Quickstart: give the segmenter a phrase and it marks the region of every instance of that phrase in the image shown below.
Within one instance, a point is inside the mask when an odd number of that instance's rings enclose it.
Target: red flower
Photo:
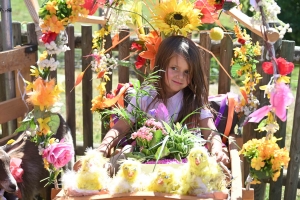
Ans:
[[[131,49],[134,50],[134,49],[138,50],[142,50],[143,47],[141,47],[143,46],[137,43],[133,42],[131,46]]]
[[[88,16],[89,15],[93,15],[98,9],[100,7],[102,8],[104,6],[105,2],[105,0],[85,0],[85,4],[82,6],[86,9],[89,10]]]
[[[137,58],[137,62],[136,60],[135,65],[136,69],[139,69],[145,64],[146,60],[147,59],[140,57],[142,56],[138,56]]]
[[[45,32],[47,33],[43,33],[41,37],[41,40],[45,43],[43,44],[49,43],[50,45],[50,42],[55,41],[58,34],[54,32]]]
[[[215,22],[218,16],[217,17],[218,13],[216,12],[215,11],[215,7],[208,4],[207,0],[197,0],[194,5],[196,9],[199,9],[202,14],[201,18],[201,22],[205,24],[211,24]]]
[[[289,74],[293,71],[294,67],[294,64],[291,62],[287,62],[284,58],[278,57],[280,58],[276,59],[277,64],[279,73],[281,75],[285,75]],[[273,74],[273,66],[272,62],[264,62],[262,65],[262,67],[263,71],[267,74]]]
[[[219,0],[221,1],[216,1],[216,4],[215,2],[214,6],[216,9],[217,10],[221,10],[223,8],[224,0]]]
[[[243,45],[245,44],[246,40],[242,38],[238,38],[238,42]]]

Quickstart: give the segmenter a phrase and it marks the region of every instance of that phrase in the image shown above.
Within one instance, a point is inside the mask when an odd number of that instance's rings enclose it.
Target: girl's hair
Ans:
[[[207,80],[204,74],[204,70],[200,64],[200,52],[198,48],[193,41],[188,38],[181,36],[170,36],[162,41],[157,52],[155,62],[155,67],[154,71],[156,71],[161,78],[160,78],[156,84],[158,95],[153,99],[152,103],[160,99],[166,104],[167,102],[166,92],[165,77],[165,72],[169,63],[171,58],[176,54],[183,56],[188,64],[189,68],[189,76],[190,82],[188,86],[183,89],[183,103],[182,108],[178,115],[177,121],[181,121],[184,117],[195,111],[200,112],[199,108],[204,107],[209,108],[208,99],[208,85]],[[199,114],[194,114],[189,117],[185,123],[189,125],[189,127],[196,127],[198,123]]]

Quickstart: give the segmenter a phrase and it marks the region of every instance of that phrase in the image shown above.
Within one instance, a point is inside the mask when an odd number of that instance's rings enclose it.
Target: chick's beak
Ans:
[[[163,179],[160,178],[157,182],[159,184],[163,184]]]
[[[201,163],[200,162],[199,158],[195,158],[195,163],[197,166]]]
[[[129,172],[128,175],[130,177],[132,177],[134,174],[134,172]]]

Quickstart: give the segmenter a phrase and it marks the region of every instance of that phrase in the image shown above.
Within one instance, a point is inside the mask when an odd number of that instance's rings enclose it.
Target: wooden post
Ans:
[[[71,135],[72,133],[74,147],[76,147],[76,123],[75,102],[75,90],[76,88],[73,89],[75,82],[75,50],[74,45],[75,47],[74,38],[74,26],[67,26],[66,30],[68,37],[68,45],[70,48],[70,50],[65,52],[65,85],[66,105],[66,121],[71,130]]]
[[[278,178],[276,182],[273,182],[271,179],[270,186],[269,195],[269,199],[276,200],[281,200],[282,193],[283,175],[283,170],[281,170],[281,174]],[[280,57],[285,58],[287,61],[292,62],[294,58],[295,41],[289,41],[283,40],[281,44],[281,46]],[[281,149],[282,148],[285,146],[286,130],[287,123],[286,121],[284,122],[279,119],[277,121],[279,125],[280,129],[273,135],[277,137],[282,139],[278,141],[277,142]]]
[[[84,78],[82,82],[82,98],[83,130],[83,148],[85,149],[88,147],[93,147],[93,116],[91,110],[90,110],[92,105],[91,101],[93,97],[93,84],[91,83],[92,77],[92,72],[91,68],[90,68],[85,71]],[[92,44],[92,26],[86,26],[82,25],[81,27],[82,39],[82,47],[81,45],[82,53],[82,71],[84,71],[91,63],[92,59],[91,55],[90,57],[83,57],[91,54]]]
[[[122,60],[130,55],[130,37],[124,40],[124,41],[119,44],[119,60]],[[124,66],[119,66],[119,83],[128,83],[129,81],[129,68]],[[119,40],[121,40],[127,36],[129,35],[129,29],[121,29],[119,35]],[[128,59],[129,58],[125,59],[128,60]]]
[[[104,47],[105,49],[109,49],[112,45],[112,39],[110,34],[105,36],[105,42],[106,40]],[[108,127],[107,129],[104,125],[105,124],[101,122],[101,142],[102,140],[105,136],[108,131]],[[111,92],[112,90],[112,81],[111,81],[107,82],[106,86],[106,90],[107,92]],[[113,80],[113,74],[109,75],[108,75],[110,79],[111,80]],[[107,52],[111,57],[112,55],[112,51],[110,50],[111,51]]]
[[[218,90],[218,94],[225,94],[230,91],[230,86],[231,80],[226,73],[227,72],[230,76],[230,72],[231,66],[230,67],[232,57],[233,55],[233,45],[232,38],[233,34],[231,33],[225,33],[224,37],[221,41],[220,50],[220,62],[224,68],[223,70],[220,65],[219,68],[219,79]],[[224,70],[225,68],[226,72]]]
[[[294,117],[293,122],[293,128],[291,140],[290,153],[290,160],[288,168],[286,182],[285,187],[284,198],[285,200],[296,199],[297,191],[298,177],[300,161],[300,122],[300,111],[299,113],[300,107],[300,78],[299,80],[300,75],[300,71],[299,70],[297,93],[295,99]],[[291,54],[292,56],[295,54]]]
[[[201,63],[201,67],[204,68],[205,74],[208,82],[209,84],[210,78],[210,65],[211,55],[207,52],[202,49],[200,49]],[[209,50],[211,49],[211,40],[209,36],[209,32],[205,31],[201,31],[200,34],[200,43],[199,41],[200,46]]]

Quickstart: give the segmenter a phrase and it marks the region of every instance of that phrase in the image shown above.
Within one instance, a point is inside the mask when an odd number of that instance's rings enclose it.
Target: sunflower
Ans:
[[[194,5],[189,2],[184,0],[178,3],[177,4],[177,0],[171,0],[167,1],[163,1],[155,7],[154,12],[153,20],[153,24],[157,26],[161,32],[163,32],[165,35],[178,34],[185,36],[190,32],[198,29],[197,27],[201,25],[200,15],[200,11],[198,9],[194,9]]]

